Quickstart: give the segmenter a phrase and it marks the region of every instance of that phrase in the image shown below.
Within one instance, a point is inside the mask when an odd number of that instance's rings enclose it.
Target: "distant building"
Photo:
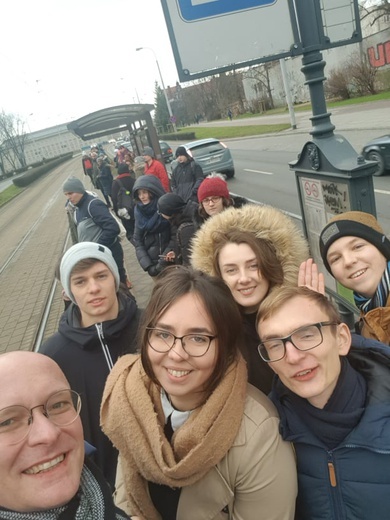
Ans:
[[[84,141],[72,133],[67,128],[67,123],[54,126],[27,134],[24,148],[26,161],[27,165],[32,164],[45,158],[46,159],[58,156],[65,153],[72,152],[80,152],[82,148],[91,146],[94,142]]]
[[[331,70],[342,65],[350,59],[352,55],[361,53],[367,57],[372,66],[383,71],[390,68],[390,16],[384,16],[375,21],[375,14],[371,8],[361,21],[363,38],[361,43],[352,44],[322,51],[323,57],[326,62],[325,75],[329,74]],[[271,87],[273,102],[275,106],[286,106],[284,86],[279,61],[271,63],[252,68],[248,71],[243,73],[244,77],[243,84],[248,107],[261,105],[262,101],[267,101],[266,75],[263,70],[267,67],[268,80]],[[304,84],[305,79],[301,69],[302,65],[301,56],[285,59],[288,82],[294,103],[302,103],[310,101],[309,89]]]

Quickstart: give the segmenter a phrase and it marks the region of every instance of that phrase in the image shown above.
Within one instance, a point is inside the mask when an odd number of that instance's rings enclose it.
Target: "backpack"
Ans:
[[[93,167],[93,166],[90,160],[88,158],[84,160],[84,164],[86,169],[92,169]]]
[[[131,215],[134,209],[134,201],[131,192],[127,190],[123,184],[120,179],[116,179],[119,185],[119,188],[117,196],[117,204],[118,210],[123,208],[127,210],[129,214],[130,215]]]

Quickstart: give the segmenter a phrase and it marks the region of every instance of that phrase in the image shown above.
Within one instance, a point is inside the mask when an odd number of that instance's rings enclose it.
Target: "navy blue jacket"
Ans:
[[[110,212],[107,206],[102,200],[86,191],[80,201],[75,205],[76,209],[74,216],[77,226],[77,233],[79,242],[89,241],[98,243],[108,247],[112,246],[116,241],[120,232],[119,226],[117,222]]]
[[[356,336],[353,340],[353,345],[347,357],[351,365],[366,378],[367,394],[365,410],[359,423],[335,449],[329,450],[311,433],[297,415],[289,408],[285,407],[273,390],[269,396],[276,406],[281,417],[280,430],[284,439],[293,442],[297,457],[298,481],[298,492],[296,516],[297,520],[389,520],[390,514],[390,348],[378,342],[361,340]],[[335,477],[331,478],[329,464],[334,466]]]
[[[159,265],[162,269],[166,264],[159,256],[164,255],[170,251],[169,245],[171,232],[169,222],[163,217],[157,214],[157,199],[166,193],[159,179],[153,175],[143,175],[137,178],[133,187],[133,192],[136,204],[135,213],[135,225],[133,238],[135,247],[136,255],[140,265],[146,272],[149,267]],[[155,212],[150,217],[155,224],[146,230],[141,227],[141,219],[144,208],[138,197],[137,191],[141,189],[146,190],[150,192],[153,198],[152,204]]]

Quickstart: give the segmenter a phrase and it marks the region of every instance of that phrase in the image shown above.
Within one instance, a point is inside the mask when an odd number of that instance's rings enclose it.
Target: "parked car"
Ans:
[[[224,174],[227,178],[231,178],[234,176],[235,172],[233,159],[230,151],[224,143],[214,138],[209,138],[190,142],[184,145],[188,152],[202,168],[205,175],[215,172]]]
[[[167,142],[163,141],[159,141],[159,143],[162,155],[163,158],[165,163],[168,163],[172,161],[174,157],[173,155],[173,151],[171,147]]]
[[[380,176],[385,174],[386,170],[390,170],[390,135],[385,135],[374,139],[370,141],[363,147],[362,154],[366,160],[377,161],[377,168],[374,174],[376,176]]]

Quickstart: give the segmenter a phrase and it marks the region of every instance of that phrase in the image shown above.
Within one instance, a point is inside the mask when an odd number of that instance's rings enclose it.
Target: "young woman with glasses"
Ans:
[[[260,392],[247,383],[246,367],[238,348],[243,338],[240,314],[228,288],[221,280],[183,266],[167,267],[158,278],[140,328],[140,356],[126,355],[117,362],[108,378],[101,409],[101,423],[103,429],[120,451],[120,462],[117,478],[117,503],[138,520],[197,520],[201,518],[235,520],[292,520],[294,516],[296,489],[296,474],[294,458],[290,445],[283,442],[278,432],[279,421],[271,402]]]
[[[199,187],[197,194],[199,204],[197,221],[198,227],[211,217],[222,212],[224,210],[229,207],[240,208],[249,202],[243,197],[231,195],[228,190],[228,186],[222,175],[218,174],[211,174],[203,180]]]

